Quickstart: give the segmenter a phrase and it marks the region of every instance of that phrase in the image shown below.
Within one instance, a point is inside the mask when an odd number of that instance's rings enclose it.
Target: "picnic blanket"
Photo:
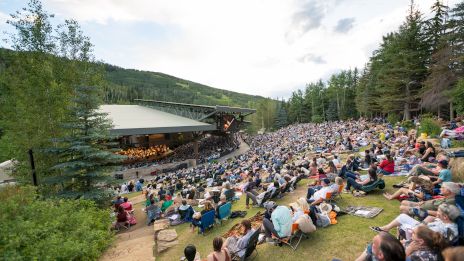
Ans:
[[[400,172],[395,172],[391,174],[387,175],[383,175],[383,177],[394,177],[403,176],[407,176],[409,172],[403,171],[398,171]]]
[[[343,211],[345,212],[351,215],[352,215],[365,218],[372,218],[378,215],[383,209],[383,208],[374,207],[358,206],[349,206]]]

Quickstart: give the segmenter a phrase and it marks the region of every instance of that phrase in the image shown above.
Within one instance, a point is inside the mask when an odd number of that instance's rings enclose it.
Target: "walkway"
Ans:
[[[134,205],[135,215],[137,220],[137,224],[129,229],[117,233],[115,242],[112,245],[103,255],[100,260],[105,261],[110,261],[143,260],[156,260],[153,256],[154,235],[153,226],[146,226],[146,214],[142,211],[142,207],[144,207],[145,198],[142,194],[131,199],[131,201]]]

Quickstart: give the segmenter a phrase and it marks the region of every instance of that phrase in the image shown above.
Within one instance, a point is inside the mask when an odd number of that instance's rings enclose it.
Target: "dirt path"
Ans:
[[[103,255],[100,260],[103,261],[150,260],[156,260],[153,256],[154,235],[152,226],[146,226],[146,214],[141,210],[144,205],[145,199],[143,195],[138,195],[130,200],[134,204],[135,214],[138,223],[127,230],[120,231],[116,236],[116,240],[112,245]]]

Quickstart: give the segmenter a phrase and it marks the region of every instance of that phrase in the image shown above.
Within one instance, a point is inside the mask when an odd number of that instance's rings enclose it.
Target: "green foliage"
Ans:
[[[464,113],[464,79],[461,79],[458,83],[457,85],[452,92],[452,100],[456,110],[458,114],[463,115]]]
[[[313,117],[312,115],[311,122],[317,123],[321,123],[325,120],[321,117],[323,116],[318,115],[314,115]]]
[[[400,121],[399,116],[395,113],[389,113],[388,118],[387,116],[387,120],[390,124],[394,125],[398,123]]]
[[[113,153],[110,147],[116,147],[117,143],[108,142],[113,138],[109,135],[109,131],[111,124],[105,114],[98,112],[99,102],[99,88],[94,86],[77,86],[75,90],[74,104],[70,111],[70,120],[63,125],[63,128],[70,130],[68,135],[60,139],[56,139],[56,146],[47,150],[57,155],[58,163],[52,169],[57,173],[53,177],[43,180],[48,184],[58,186],[59,193],[56,195],[67,198],[78,198],[91,199],[102,204],[108,200],[110,196],[102,186],[107,183],[112,179],[109,175],[113,169],[112,166],[119,164],[123,161],[124,157]]]
[[[417,133],[427,133],[427,135],[432,136],[436,136],[440,134],[442,130],[441,129],[440,125],[438,122],[431,118],[423,118],[420,123],[419,132]]]
[[[284,101],[283,101],[279,104],[278,105],[278,110],[275,120],[274,126],[279,129],[280,128],[282,128],[288,125],[288,116],[287,111],[285,107],[286,106]]]
[[[464,140],[452,140],[451,143],[452,146],[450,147],[455,148],[464,148]]]
[[[415,128],[415,126],[412,120],[405,120],[407,121],[403,121],[400,123],[400,127],[401,126],[407,130],[409,130]]]
[[[37,199],[37,194],[34,187],[24,187],[8,186],[0,189],[0,206],[2,210],[0,214],[0,259],[5,260],[96,260],[112,241],[112,234],[110,230],[111,220],[109,211],[98,209],[93,202],[84,200],[43,200]]]

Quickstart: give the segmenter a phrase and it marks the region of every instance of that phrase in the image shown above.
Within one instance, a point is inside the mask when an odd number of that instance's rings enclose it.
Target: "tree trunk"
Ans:
[[[454,113],[453,103],[451,101],[449,106],[450,110],[450,120],[454,119],[455,118]]]
[[[409,120],[411,119],[410,106],[410,93],[409,84],[407,84],[406,87],[406,94],[407,100],[404,104],[404,115],[403,120]]]

